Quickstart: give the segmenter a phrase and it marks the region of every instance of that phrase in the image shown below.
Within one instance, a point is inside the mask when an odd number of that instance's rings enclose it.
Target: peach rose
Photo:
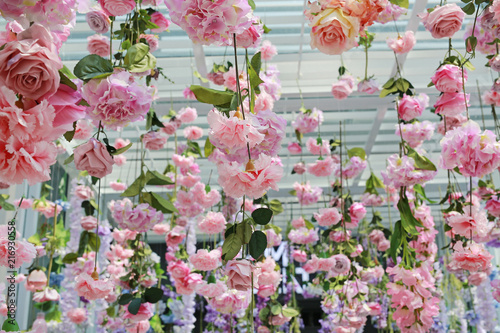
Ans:
[[[442,38],[451,38],[455,33],[461,29],[465,14],[457,4],[453,3],[451,4],[447,4],[443,6],[436,6],[434,10],[429,13],[425,13],[420,16],[423,24],[427,30],[431,33],[432,37],[437,39]]]
[[[252,264],[247,260],[231,260],[227,262],[226,270],[226,274],[228,277],[227,283],[229,288],[238,290],[242,291],[246,291],[250,289],[252,285],[252,281],[251,279],[253,268]],[[255,283],[253,287],[257,287]]]
[[[93,138],[91,138],[88,142],[75,148],[74,153],[74,159],[76,170],[84,170],[88,171],[89,175],[99,178],[106,176],[112,172],[112,166],[114,163],[113,158],[102,143]]]
[[[338,8],[334,9],[329,8],[322,11],[314,17],[310,24],[312,28],[311,33],[311,46],[313,49],[318,48],[318,50],[326,54],[340,54],[357,45],[356,38],[358,35],[360,27],[359,19],[355,17],[345,16],[342,10]]]

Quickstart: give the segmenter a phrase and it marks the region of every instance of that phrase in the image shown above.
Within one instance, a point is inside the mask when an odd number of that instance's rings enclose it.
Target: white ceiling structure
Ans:
[[[364,147],[369,157],[369,161],[376,175],[385,168],[387,156],[398,151],[399,138],[394,132],[397,120],[392,97],[381,98],[355,92],[347,100],[337,101],[330,94],[331,84],[337,80],[341,57],[326,55],[310,48],[309,28],[303,14],[307,0],[255,0],[257,8],[255,12],[272,31],[264,37],[277,46],[278,54],[270,63],[277,65],[282,83],[282,96],[273,109],[288,120],[287,136],[283,142],[281,155],[285,169],[279,192],[269,191],[269,198],[279,198],[284,204],[285,213],[275,218],[275,224],[284,227],[293,210],[295,218],[301,211],[296,199],[288,194],[295,181],[305,181],[306,177],[291,174],[292,167],[300,158],[289,154],[285,146],[295,138],[291,125],[301,105],[298,83],[302,91],[306,108],[316,107],[323,110],[325,120],[321,127],[322,139],[330,139],[339,134],[339,120],[345,125],[345,142],[348,147]],[[397,36],[397,31],[414,30],[417,41],[416,47],[409,54],[398,57],[404,75],[415,87],[417,93],[424,92],[430,96],[430,105],[434,104],[439,93],[433,88],[427,88],[430,78],[447,51],[448,43],[446,39],[436,40],[423,28],[417,15],[426,9],[437,5],[440,1],[410,0],[410,7],[407,15],[402,16],[397,22],[384,25],[376,23],[368,31],[377,33],[369,54],[369,75],[374,75],[380,85],[384,83],[396,72],[394,53],[386,46],[386,38]],[[198,141],[202,148],[206,138],[208,126],[204,116],[211,106],[186,101],[182,96],[182,90],[188,85],[201,83],[192,73],[195,69],[204,77],[214,62],[219,63],[224,60],[234,62],[234,56],[232,47],[210,47],[194,45],[180,28],[172,24],[169,32],[160,34],[160,49],[154,53],[158,60],[158,64],[173,83],[163,79],[154,84],[158,86],[160,99],[156,103],[155,108],[160,115],[166,114],[172,105],[176,111],[188,104],[196,107],[200,115],[194,124],[203,128],[205,136]],[[473,62],[477,69],[470,73],[466,89],[471,95],[470,117],[482,124],[476,85],[476,79],[482,91],[491,87],[493,74],[484,65],[487,59],[479,53]],[[61,50],[61,56],[68,67],[73,68],[77,61],[87,54],[86,39],[92,34],[85,21],[84,16],[78,15],[76,27]],[[136,178],[139,144],[126,153],[129,162],[123,167],[116,167],[103,184],[118,178],[129,184]],[[364,48],[349,50],[342,56],[345,67],[356,77],[364,76]],[[158,170],[163,170],[173,151],[173,139],[169,139],[167,150],[147,152],[146,162]],[[426,186],[428,197],[438,199],[440,190],[445,194],[447,183],[446,172],[440,171],[437,177]],[[107,133],[111,141],[119,135],[137,143],[138,136],[144,132],[144,122],[128,126],[120,133]],[[432,140],[425,143],[424,147],[436,165],[439,158],[441,135],[435,134]],[[199,160],[203,181],[207,182],[212,170],[211,186],[216,187],[216,168],[204,158]],[[368,168],[358,179],[349,181],[349,189],[356,199],[364,190],[365,182],[369,175]],[[454,47],[464,53],[464,27],[471,21],[468,16],[463,27],[453,38]],[[328,194],[326,179],[308,175],[307,179],[315,186],[322,186]],[[119,194],[105,185],[103,190],[105,202],[119,198]],[[303,214],[310,217],[317,209],[325,206],[323,202],[302,209]],[[494,129],[490,110],[487,106],[484,111],[487,129]],[[427,110],[419,120],[439,121],[438,117]],[[305,154],[305,162],[314,161],[316,157]],[[388,207],[381,207],[382,216],[387,217]],[[463,185],[462,190],[466,191],[465,179],[458,179]],[[240,50],[240,63],[242,63],[244,51]],[[394,222],[397,212],[393,210],[392,216]],[[182,139],[182,127],[177,133]]]

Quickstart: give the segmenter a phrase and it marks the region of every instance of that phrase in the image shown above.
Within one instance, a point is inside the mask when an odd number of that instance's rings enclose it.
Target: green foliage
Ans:
[[[366,160],[366,153],[364,149],[360,147],[355,147],[353,148],[352,148],[347,151],[349,158],[352,158],[353,156],[357,156],[361,158],[362,160]]]
[[[251,237],[249,244],[249,252],[252,257],[257,260],[262,256],[264,252],[267,247],[267,238],[265,234],[261,231],[257,230],[258,231],[254,231]]]
[[[237,255],[241,248],[243,244],[241,239],[238,234],[234,232],[227,235],[222,247],[222,256],[223,260],[231,260]]]
[[[390,0],[390,2],[401,7],[408,9],[409,7],[409,0]]]
[[[214,90],[216,89],[207,88],[197,85],[191,85],[190,88],[195,95],[198,101],[202,103],[211,104],[217,107],[229,108],[234,94],[229,92]]]
[[[75,66],[74,71],[75,76],[85,81],[95,78],[103,78],[112,74],[113,72],[113,67],[111,63],[107,60],[95,54],[91,54],[86,56],[79,61]]]
[[[205,142],[204,149],[205,158],[206,156],[207,158],[211,155],[215,148],[215,147],[211,142],[209,139],[209,137],[208,136]]]
[[[259,208],[255,210],[251,214],[253,219],[257,224],[264,225],[268,224],[271,220],[273,215],[273,211],[271,209],[265,208]]]
[[[146,302],[153,303],[153,304],[158,302],[162,299],[163,295],[163,290],[159,288],[155,287],[149,287],[151,288],[147,288],[144,293],[144,300],[145,298]]]
[[[369,178],[368,178],[366,182],[366,186],[365,193],[369,193],[378,195],[379,194],[377,190],[377,188],[384,188],[384,185],[382,181],[372,172],[371,173]]]
[[[143,43],[137,43],[128,48],[127,53],[124,59],[124,63],[127,68],[130,72],[142,72],[156,68],[156,59],[149,51],[149,46]]]
[[[136,315],[139,311],[141,304],[142,303],[141,298],[133,298],[129,304],[128,306],[128,310],[131,314]]]
[[[405,146],[408,152],[408,156],[414,159],[415,163],[415,169],[422,170],[424,170],[437,171],[436,167],[427,157],[423,156],[409,146]]]

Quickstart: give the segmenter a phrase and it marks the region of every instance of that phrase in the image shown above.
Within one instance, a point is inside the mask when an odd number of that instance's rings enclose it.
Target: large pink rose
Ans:
[[[251,289],[252,285],[252,276],[253,266],[248,260],[244,259],[245,260],[231,260],[227,263],[226,268],[226,274],[228,277],[227,283],[229,288],[244,291]],[[257,287],[255,283],[253,287]]]
[[[97,33],[101,33],[102,34],[108,32],[108,31],[110,27],[110,20],[108,16],[104,11],[100,10],[92,10],[86,13],[86,20],[90,28]]]
[[[342,10],[338,8],[334,9],[328,8],[314,16],[310,24],[311,28],[311,46],[313,49],[318,48],[318,50],[326,54],[340,54],[357,45],[356,38],[358,35],[360,27],[360,22],[358,18],[349,16],[345,16]]]
[[[13,41],[6,44],[3,50],[0,51],[0,85],[3,85],[23,96],[30,99],[37,100],[43,97],[49,97],[55,93],[59,87],[60,79],[58,71],[63,65],[59,57],[54,51],[50,34],[44,27],[38,24],[34,24],[29,28],[18,35],[18,41]]]
[[[97,34],[90,36],[87,39],[88,42],[87,49],[89,53],[98,55],[102,57],[106,57],[110,55],[110,47],[109,38],[105,36]]]
[[[339,80],[339,81],[332,84],[332,87],[331,92],[334,98],[341,100],[345,99],[352,93],[353,89],[353,88],[348,81],[344,80]]]
[[[455,33],[461,29],[465,14],[457,4],[453,3],[451,4],[447,4],[443,6],[438,6],[430,13],[425,13],[420,16],[423,24],[433,37],[437,39],[446,37],[451,38]]]
[[[101,178],[111,173],[114,162],[112,157],[107,150],[105,145],[93,138],[91,138],[88,142],[77,147],[74,151],[74,159],[76,170],[85,170],[93,177]]]
[[[463,82],[467,82],[468,75],[465,69],[463,74],[464,76],[462,81],[462,71],[460,67],[453,65],[449,64],[445,64],[438,69],[431,79],[437,90],[441,92],[455,93],[461,92],[463,88]]]
[[[99,0],[99,3],[103,9],[105,13],[111,16],[120,16],[128,14],[135,8],[136,4],[134,0]]]

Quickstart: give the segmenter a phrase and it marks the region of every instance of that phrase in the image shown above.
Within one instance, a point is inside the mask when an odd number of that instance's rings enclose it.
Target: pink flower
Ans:
[[[83,297],[88,300],[91,301],[104,298],[112,291],[114,287],[112,282],[107,280],[102,281],[100,280],[95,280],[86,273],[82,273],[76,277],[76,282],[75,289],[77,292],[78,296]]]
[[[366,210],[362,203],[356,202],[349,207],[349,214],[353,222],[356,221],[360,221],[364,218],[366,214]]]
[[[252,25],[245,30],[241,33],[236,36],[236,46],[243,48],[256,48],[260,44],[261,38],[263,34],[263,25],[258,17],[254,17]]]
[[[410,52],[412,50],[416,43],[416,39],[415,39],[413,31],[409,30],[407,31],[406,31],[404,36],[399,35],[397,39],[390,39],[392,38],[387,39],[387,43],[389,47],[390,48],[397,54],[402,54]]]
[[[415,148],[419,147],[425,140],[431,140],[434,133],[435,125],[429,121],[425,121],[421,122],[416,121],[414,122],[405,124],[403,123],[395,125],[396,129],[395,134],[398,136],[402,135],[403,139],[407,142],[410,147]]]
[[[167,141],[167,137],[161,133],[159,132],[154,131],[150,131],[143,135],[142,140],[143,143],[145,148],[151,150],[161,150],[165,145]]]
[[[150,49],[148,50],[152,53],[159,49],[159,41],[158,36],[150,34],[142,34],[138,37],[141,39],[145,39]]]
[[[493,257],[485,248],[483,244],[475,243],[469,243],[464,247],[462,241],[458,241],[453,248],[452,260],[449,265],[453,269],[462,269],[466,270],[470,272],[487,271],[492,266],[491,261]]]
[[[464,98],[464,93],[443,93],[438,99],[434,105],[436,109],[436,114],[440,114],[444,116],[451,117],[456,117],[463,113],[466,109]],[[470,106],[469,102],[470,98],[470,94],[467,94],[467,106]]]
[[[482,134],[478,124],[472,121],[468,121],[460,127],[446,133],[445,137],[441,141],[442,151],[440,161],[440,166],[446,169],[451,169],[458,167],[463,176],[481,177],[490,173],[500,166],[500,143],[496,142],[496,137],[491,131],[485,130]]]
[[[300,204],[305,206],[313,204],[317,202],[323,192],[322,188],[318,187],[311,188],[309,181],[308,180],[305,184],[301,184],[297,182],[293,183],[293,188],[296,192],[296,195]]]
[[[84,200],[89,200],[94,198],[94,193],[92,189],[88,186],[84,185],[79,185],[77,186],[76,187],[74,193],[79,199]]]
[[[299,244],[309,244],[317,242],[319,239],[316,229],[309,229],[305,227],[299,227],[301,228],[291,230],[288,235],[288,237],[292,243]]]
[[[323,122],[323,111],[316,108],[311,109],[313,110],[301,111],[294,122],[292,120],[292,127],[299,132],[303,134],[309,133],[315,131],[318,126]]]
[[[116,149],[120,149],[125,147],[130,144],[130,140],[121,138],[117,138],[116,140],[115,138],[114,146]]]
[[[381,241],[386,239],[384,234],[381,230],[375,229],[369,234],[369,238],[372,243],[377,244]]]
[[[0,237],[0,266],[9,267],[13,266],[17,268],[21,267],[24,263],[31,263],[36,256],[36,251],[34,246],[30,242],[23,240],[16,240],[12,243],[8,238]]]
[[[150,30],[155,33],[160,33],[167,30],[170,24],[170,21],[161,13],[157,11],[156,11],[150,15],[151,17],[151,23],[152,23],[158,26],[158,28],[154,28]]]
[[[97,226],[97,221],[96,217],[92,216],[86,216],[81,218],[80,223],[83,229],[88,231],[95,230]]]
[[[341,8],[327,8],[314,15],[308,17],[310,21],[309,25],[312,27],[311,32],[311,48],[314,49],[316,48],[323,53],[332,55],[333,54],[340,54],[357,45],[356,39],[360,30],[360,22],[358,18],[345,15]]]
[[[377,245],[377,250],[383,252],[384,252],[390,248],[390,241],[386,239],[382,239]]]
[[[15,207],[19,207],[21,209],[27,209],[31,208],[33,204],[33,200],[31,199],[24,198],[20,206],[21,199],[18,199],[14,201],[14,205]]]
[[[123,191],[127,189],[127,184],[120,182],[111,181],[109,184],[109,185],[113,190],[118,191]]]
[[[41,290],[45,288],[47,284],[47,278],[44,272],[40,270],[33,270],[28,276],[26,281],[26,285],[28,285],[35,290]]]
[[[334,160],[329,156],[324,159],[320,159],[313,163],[308,163],[307,166],[307,171],[311,174],[317,177],[326,177],[332,174],[332,173],[334,169]]]
[[[186,138],[191,141],[200,139],[203,135],[203,129],[197,126],[188,126],[184,129],[183,133]]]
[[[34,24],[16,36],[18,40],[7,43],[0,52],[0,84],[12,90],[26,98],[38,100],[42,97],[48,98],[58,90],[60,78],[58,70],[62,68],[62,62],[55,52],[52,39],[49,32],[46,28],[39,24]]]
[[[386,185],[398,188],[402,186],[407,186],[424,183],[434,178],[438,171],[426,170],[421,170],[416,168],[414,159],[405,155],[401,157],[397,154],[392,154],[387,160],[388,165],[386,171],[382,171],[383,180]]]
[[[75,148],[74,153],[74,159],[76,170],[85,170],[92,176],[99,178],[101,178],[111,173],[114,162],[112,157],[107,150],[105,145],[93,138],[91,138],[88,142]]]
[[[281,234],[277,234],[275,230],[271,228],[266,230],[265,231],[267,242],[267,247],[270,248],[277,246],[278,246],[281,244],[282,238]]]
[[[147,320],[142,320],[144,321],[134,322],[130,324],[131,325],[126,327],[127,333],[147,333],[151,326],[149,321]],[[119,326],[123,327],[123,324]]]
[[[489,214],[495,217],[500,217],[500,199],[498,195],[498,193],[493,194],[490,198],[486,203],[485,209],[487,210]]]
[[[156,224],[152,229],[153,232],[158,235],[163,235],[167,233],[170,229],[170,225],[165,223],[159,223],[161,224]]]
[[[122,202],[116,202],[114,206],[113,217],[120,227],[124,229],[127,229],[139,232],[145,232],[151,229],[155,225],[163,221],[163,213],[157,210],[146,203],[140,204],[134,207],[130,201],[123,200]]]
[[[186,87],[183,91],[183,95],[185,99],[190,100],[196,100],[196,96],[192,90],[191,91],[190,87]]]
[[[103,34],[108,32],[108,31],[110,27],[110,20],[108,16],[104,11],[98,9],[94,9],[86,13],[86,20],[90,28],[97,33]]]
[[[288,151],[292,154],[300,154],[302,151],[302,149],[299,143],[295,142],[290,142],[287,147]]]
[[[342,215],[337,209],[338,208],[323,208],[319,210],[319,215],[318,213],[314,213],[314,217],[318,223],[319,227],[320,226],[328,227],[336,224],[341,221]]]
[[[470,284],[476,286],[478,286],[488,279],[488,275],[484,272],[474,272],[476,273],[471,273],[468,278],[469,285]]]
[[[349,179],[357,177],[367,166],[367,162],[358,156],[352,156],[348,161],[342,168],[342,178]],[[340,168],[341,164],[339,163],[334,165],[334,175],[339,178],[341,177]]]
[[[108,37],[102,35],[96,34],[95,35],[89,36],[87,39],[88,42],[87,49],[89,53],[98,55],[102,57],[108,57],[110,54],[110,42]]]
[[[212,298],[221,296],[223,293],[227,291],[227,287],[225,283],[221,281],[217,281],[216,283],[208,283],[205,281],[201,281],[196,287],[195,291],[200,295],[201,295],[208,298]]]
[[[409,121],[420,116],[426,107],[428,106],[429,98],[426,94],[419,94],[418,97],[413,97],[405,94],[398,103],[398,107],[397,111],[399,116],[402,120]]]
[[[98,0],[98,1],[105,13],[109,16],[120,16],[128,14],[135,8],[136,4],[134,0]]]
[[[225,272],[228,277],[227,284],[229,288],[234,289],[241,291],[246,291],[250,289],[252,285],[252,273],[254,269],[251,263],[248,260],[244,259],[242,260],[229,260],[226,266],[226,270]],[[254,282],[254,288],[256,285]],[[256,278],[254,275],[254,279]]]
[[[321,140],[322,144],[320,146],[317,142],[318,140],[311,138],[309,138],[306,143],[306,146],[309,152],[314,155],[328,155],[330,152],[330,147],[329,142],[325,140]]]
[[[464,207],[464,214],[460,214],[455,212],[450,213],[447,218],[447,222],[453,230],[454,233],[468,238],[473,237],[485,237],[491,228],[489,225],[487,217],[485,212],[480,210],[476,207],[472,207]]]
[[[84,323],[87,319],[87,312],[85,308],[73,308],[68,311],[66,315],[71,322],[77,325]]]
[[[136,315],[132,314],[128,311],[128,307],[127,306],[124,314],[123,314],[122,318],[124,319],[128,319],[133,322],[135,323],[143,321],[148,320],[154,315],[154,311],[153,304],[147,302],[145,303],[141,303],[141,304],[137,313]]]
[[[178,113],[176,117],[176,119],[180,120],[183,123],[189,123],[194,121],[197,117],[197,112],[195,108],[187,107],[186,108],[182,108]]]
[[[281,179],[283,175],[283,169],[276,159],[274,159],[267,155],[261,154],[258,159],[254,161],[254,170],[246,171],[241,171],[239,163],[232,162],[218,164],[219,177],[218,182],[224,190],[227,195],[236,198],[246,195],[249,198],[261,198],[269,189],[278,190],[277,184]]]
[[[437,90],[442,92],[453,93],[457,93],[462,92],[463,86],[462,75],[462,71],[460,67],[453,65],[449,64],[445,64],[438,69],[431,79]],[[468,74],[464,69],[464,82],[467,82]]]
[[[175,226],[173,229],[166,234],[165,240],[168,246],[174,247],[178,245],[183,241],[186,236],[184,232],[184,228],[179,226]]]
[[[449,116],[446,117],[446,130],[445,132],[445,127],[444,118],[438,125],[438,130],[437,128],[438,133],[439,133],[444,136],[446,131],[449,131],[462,126],[467,120],[467,118],[463,115],[461,114],[455,117]]]
[[[291,223],[292,227],[297,229],[306,226],[304,218],[302,216],[298,218],[291,221]]]
[[[437,39],[442,38],[451,38],[456,32],[460,30],[465,14],[457,4],[453,3],[451,4],[447,4],[443,6],[436,6],[432,12],[420,14],[421,20],[425,28],[431,33],[432,37]]]
[[[268,40],[264,40],[261,45],[260,49],[261,55],[261,59],[266,61],[270,60],[277,54],[278,54],[276,47]]]
[[[215,249],[209,252],[204,249],[199,249],[196,253],[190,256],[189,261],[193,265],[194,269],[204,271],[210,271],[215,270],[219,266],[221,258],[221,249]]]
[[[152,102],[152,88],[136,82],[132,74],[126,71],[123,71],[113,74],[103,79],[91,79],[88,83],[83,86],[82,94],[84,98],[90,105],[87,110],[88,117],[97,122],[101,121],[103,125],[110,129],[114,129],[125,126],[130,122],[142,120],[149,110]]]
[[[388,2],[383,11],[379,13],[377,18],[376,21],[383,24],[393,21],[397,20],[402,14],[406,14],[407,13],[407,9],[399,6],[390,2]]]
[[[186,278],[190,273],[190,270],[188,266],[183,261],[180,260],[176,261],[170,261],[167,267],[167,271],[171,274],[173,278],[178,280]]]
[[[301,250],[293,250],[292,253],[292,258],[296,261],[300,263],[303,263],[307,261],[307,255],[305,251]]]
[[[306,167],[304,163],[302,162],[298,162],[300,163],[296,163],[293,167],[293,171],[298,174],[301,175],[306,172]]]
[[[50,301],[59,301],[60,299],[60,295],[57,290],[47,287],[42,291],[39,291],[34,293],[33,297],[33,301],[39,303]]]
[[[332,88],[331,90],[333,97],[337,99],[342,100],[346,98],[353,92],[354,84],[354,79],[351,75],[344,74],[344,75],[340,77],[338,82],[332,84]]]
[[[276,288],[274,285],[270,284],[268,285],[259,285],[259,286],[257,294],[261,297],[269,297],[275,294],[276,290]]]
[[[373,94],[379,91],[379,86],[375,79],[367,79],[359,82],[357,87],[358,91],[359,92],[363,92],[369,94]]]

